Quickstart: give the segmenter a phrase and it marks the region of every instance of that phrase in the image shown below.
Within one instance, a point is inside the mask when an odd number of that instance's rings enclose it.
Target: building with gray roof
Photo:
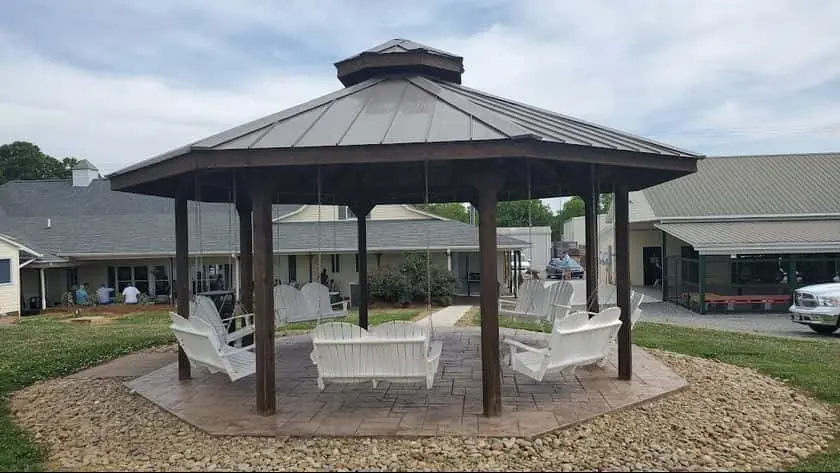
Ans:
[[[630,194],[630,212],[631,282],[638,286],[661,286],[665,300],[679,303],[699,311],[786,311],[790,304],[790,297],[797,286],[840,280],[840,185],[840,153],[829,153],[732,156],[710,157],[699,162],[696,173]],[[600,235],[601,258],[609,268],[612,239],[611,219],[609,215]]]
[[[171,295],[175,276],[172,261],[175,253],[173,199],[114,191],[92,163],[84,159],[73,170],[73,179],[10,181],[0,187],[0,279],[8,265],[10,282],[0,285],[0,314],[51,306],[61,303],[63,295],[73,287],[86,282],[92,298],[101,283],[119,292],[130,283],[153,297],[163,299]],[[322,266],[326,269],[344,296],[349,293],[348,285],[356,279],[357,224],[351,213],[344,207],[308,205],[278,205],[273,208],[274,222],[275,280],[284,282],[316,280]],[[459,277],[462,292],[474,291],[467,281],[478,269],[478,234],[476,226],[431,215],[409,205],[380,205],[371,214],[368,229],[369,266],[373,269],[396,262],[408,252],[424,252],[428,249],[435,264],[445,265]],[[237,212],[232,204],[190,202],[189,213],[193,288],[209,290],[220,276],[224,288],[237,288],[239,237]],[[500,268],[504,268],[509,254],[527,246],[528,242],[500,235],[498,239]]]

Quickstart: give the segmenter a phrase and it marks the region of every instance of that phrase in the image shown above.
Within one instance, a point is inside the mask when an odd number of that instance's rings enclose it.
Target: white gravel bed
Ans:
[[[688,389],[642,406],[602,416],[587,423],[530,440],[450,437],[411,439],[326,438],[304,439],[289,438],[211,437],[133,394],[118,379],[60,379],[40,383],[15,394],[11,403],[16,420],[51,450],[48,468],[78,471],[190,471],[225,470],[292,471],[466,471],[486,470],[529,471],[609,471],[646,470],[719,471],[778,470],[826,447],[837,430],[837,418],[832,408],[807,397],[780,382],[746,369],[701,359],[653,351],[691,384]]]

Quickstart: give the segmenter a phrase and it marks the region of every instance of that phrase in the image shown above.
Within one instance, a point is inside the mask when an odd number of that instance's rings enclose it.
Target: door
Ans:
[[[662,268],[661,255],[662,255],[660,246],[649,246],[647,247],[643,247],[643,272],[644,286],[652,286],[661,284],[661,266]]]

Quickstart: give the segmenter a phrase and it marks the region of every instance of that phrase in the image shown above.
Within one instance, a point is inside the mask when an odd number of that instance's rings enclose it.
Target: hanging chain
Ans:
[[[431,269],[430,246],[430,234],[429,225],[425,225],[426,251],[426,266],[427,288],[427,309],[431,335],[435,334],[434,333],[433,317],[431,310]],[[429,162],[427,159],[424,163],[425,195],[425,206],[427,210],[430,204],[429,189]]]

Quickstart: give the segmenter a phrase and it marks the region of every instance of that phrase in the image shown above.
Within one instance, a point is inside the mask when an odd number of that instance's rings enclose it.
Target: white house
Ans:
[[[496,230],[498,234],[525,242],[526,246],[522,248],[521,252],[523,261],[530,261],[531,268],[541,271],[543,271],[551,258],[551,227],[547,226],[536,226],[532,227],[500,227]]]

